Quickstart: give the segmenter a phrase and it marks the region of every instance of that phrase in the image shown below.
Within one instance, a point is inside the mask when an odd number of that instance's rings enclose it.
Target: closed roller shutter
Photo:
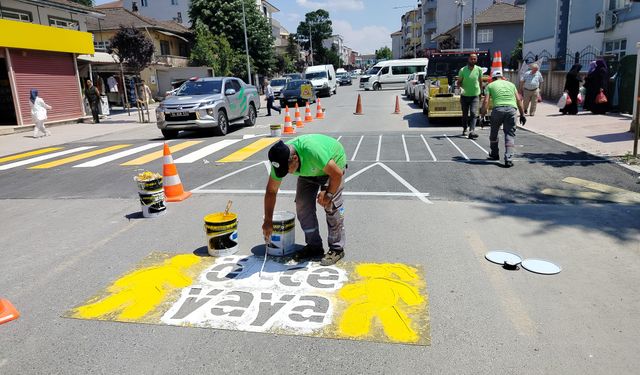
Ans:
[[[15,73],[15,78],[20,108],[24,124],[32,124],[29,100],[30,90],[35,88],[48,105],[54,108],[48,112],[48,121],[77,119],[83,116],[80,100],[79,84],[76,75],[73,54],[30,50],[10,50],[12,66]]]

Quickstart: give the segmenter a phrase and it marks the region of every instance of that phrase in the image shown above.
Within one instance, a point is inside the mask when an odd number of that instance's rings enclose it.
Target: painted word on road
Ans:
[[[337,265],[325,267],[314,263],[286,264],[268,259],[261,274],[263,257],[259,256],[230,256],[218,258],[152,253],[137,268],[123,276],[90,300],[66,313],[65,317],[73,318],[146,323],[310,336],[420,345],[430,345],[430,327],[426,286],[421,269],[403,264],[341,262]]]

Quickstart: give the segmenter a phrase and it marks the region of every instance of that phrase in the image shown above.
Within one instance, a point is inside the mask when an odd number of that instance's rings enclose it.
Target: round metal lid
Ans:
[[[522,261],[521,266],[528,271],[540,274],[550,275],[559,273],[562,270],[561,267],[549,261],[540,259],[526,259]]]
[[[518,255],[510,252],[498,251],[492,251],[485,254],[485,258],[491,262],[501,265],[507,264],[508,265],[516,265],[521,262],[522,262],[522,258]]]

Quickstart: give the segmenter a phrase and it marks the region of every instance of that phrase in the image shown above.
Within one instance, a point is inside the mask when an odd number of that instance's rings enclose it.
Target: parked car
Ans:
[[[330,65],[319,65],[307,67],[305,71],[305,78],[312,82],[314,90],[318,96],[322,95],[331,96],[331,93],[337,94],[337,86],[336,74],[333,65],[329,64]]]
[[[338,77],[338,83],[340,86],[347,85],[352,85],[352,77],[349,73],[345,73],[343,74],[337,73]]]
[[[308,102],[315,103],[317,98],[315,89],[313,91],[312,81],[304,79],[302,80],[293,80],[289,81],[283,90],[280,97],[280,103],[281,107],[290,106],[294,106],[296,103],[300,106],[304,106]],[[311,85],[311,98],[302,98],[302,85]]]
[[[257,88],[233,77],[209,77],[205,78],[194,78],[184,83],[173,95],[166,98],[156,109],[157,125],[166,139],[176,138],[180,130],[211,130],[217,135],[226,135],[230,122],[242,121],[249,126],[255,125],[257,111],[260,107],[260,101]]]
[[[286,85],[286,84],[292,79],[288,77],[281,77],[277,78],[273,78],[270,82],[271,82],[271,86],[274,92],[274,96],[276,99],[280,97],[281,92]]]
[[[410,74],[423,71],[429,62],[429,58],[413,58],[415,59],[395,60],[391,60],[379,62],[360,78],[360,88],[377,90],[384,88],[397,89],[401,89],[406,81],[406,77]]]
[[[410,95],[410,96],[413,100],[414,104],[418,104],[421,108],[421,104],[420,99],[423,94],[423,91],[425,86],[425,82],[426,72],[420,72],[415,74],[416,83],[411,87],[412,91]]]

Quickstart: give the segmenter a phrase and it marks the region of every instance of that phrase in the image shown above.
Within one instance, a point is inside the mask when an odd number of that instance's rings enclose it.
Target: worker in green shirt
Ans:
[[[273,226],[272,219],[278,191],[283,177],[289,173],[298,176],[295,200],[297,216],[305,235],[306,246],[294,255],[294,260],[299,262],[322,257],[320,264],[324,266],[332,265],[344,257],[345,234],[344,223],[344,212],[342,195],[346,166],[346,156],[343,146],[334,138],[319,134],[306,134],[285,142],[279,141],[270,148],[268,155],[271,166],[271,170],[264,198],[264,220],[262,228],[265,241],[270,242]],[[316,211],[316,202],[324,208],[328,227],[328,239],[329,251],[325,255],[322,243]]]
[[[508,81],[504,80],[503,74],[501,70],[497,70],[492,73],[492,81],[486,88],[486,94],[484,98],[481,110],[482,115],[486,114],[490,97],[492,101],[492,105],[490,138],[490,153],[488,158],[491,160],[500,160],[499,149],[498,132],[502,125],[505,136],[505,168],[513,167],[513,154],[515,144],[516,122],[516,110],[518,110],[520,115],[520,123],[523,127],[526,122],[522,100],[514,84]]]
[[[462,87],[460,99],[462,115],[463,136],[467,135],[467,128],[469,128],[468,139],[475,139],[479,136],[475,133],[475,129],[478,118],[479,98],[481,93],[482,79],[482,68],[476,65],[479,57],[475,54],[470,54],[468,60],[468,64],[460,70],[457,79],[458,87]]]

